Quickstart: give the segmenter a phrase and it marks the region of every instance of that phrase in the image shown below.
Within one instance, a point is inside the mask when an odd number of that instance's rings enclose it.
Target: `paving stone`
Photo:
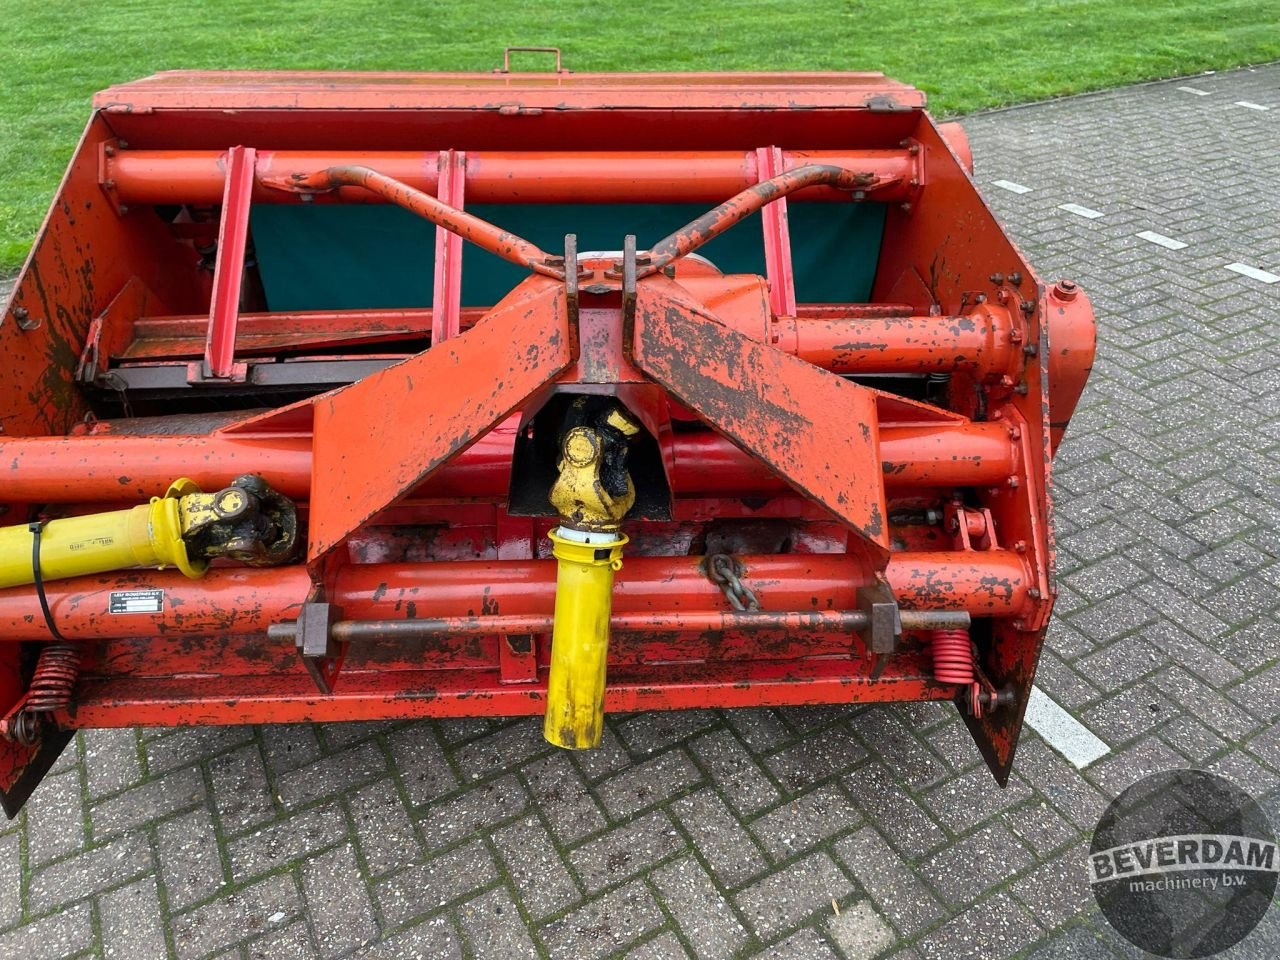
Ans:
[[[1085,775],[1109,797],[1115,797],[1141,778],[1149,774],[1182,766],[1185,760],[1178,753],[1162,741],[1154,737],[1147,737],[1093,764]]]
[[[154,876],[149,876],[102,895],[98,902],[104,957],[132,960],[136,958],[159,958],[167,956],[165,929],[159,896]]]
[[[1194,766],[1202,765],[1206,761],[1226,748],[1226,741],[1195,718],[1182,714],[1161,724],[1157,732],[1162,739],[1176,750]]]
[[[1269,721],[1280,718],[1280,662],[1275,665],[1258,672],[1229,688],[1225,692],[1232,700],[1254,716],[1264,721]]]
[[[173,940],[178,960],[195,960],[258,933],[282,928],[302,910],[302,902],[293,877],[287,873],[270,877],[173,919]]]
[[[254,728],[250,726],[205,726],[179,729],[161,737],[145,741],[144,747],[149,775],[154,777],[180,767],[204,761],[218,754],[254,740]]]
[[[0,837],[0,929],[4,929],[18,922],[22,914],[22,900],[21,893],[23,866],[21,858],[21,836],[19,832],[14,831]]]
[[[91,801],[119,791],[142,779],[142,770],[138,752],[138,740],[135,730],[128,728],[84,731],[84,765],[87,776],[87,791]]]
[[[447,915],[429,919],[369,947],[357,951],[351,956],[357,960],[405,960],[409,958],[430,958],[434,960],[460,960],[463,956],[461,938]]]
[[[310,929],[304,920],[297,920],[280,929],[268,933],[254,940],[242,948],[250,960],[311,960],[320,956]]]
[[[907,862],[897,855],[874,829],[868,825],[834,844],[835,855],[845,864],[858,882],[865,889],[879,909],[904,936],[910,937],[945,915],[945,911],[929,889],[922,884]]]
[[[1005,790],[996,788],[990,772],[984,765],[972,769],[937,786],[922,795],[923,802],[939,822],[955,833],[961,833],[992,816],[1007,810],[1031,796],[1030,788],[1018,777],[1011,777]]]
[[[696,738],[690,744],[690,749],[697,760],[719,785],[729,803],[741,814],[751,814],[771,805],[780,795],[777,788],[737,737],[728,729],[720,729]]]
[[[751,825],[751,830],[768,854],[775,860],[784,860],[808,849],[834,835],[857,826],[862,820],[861,813],[837,784],[825,784],[757,818]]]
[[[874,910],[869,901],[863,900],[842,909],[840,913],[829,918],[826,925],[828,933],[845,955],[850,957],[871,958],[883,953],[896,943],[896,938],[891,928]]]
[[[214,825],[208,810],[203,806],[158,825],[156,829],[156,853],[164,882],[169,911],[176,912],[212,895],[224,885],[223,868]]]
[[[548,821],[553,831],[561,842],[571,842],[605,827],[606,819],[594,796],[590,793],[578,770],[564,752],[558,752],[536,761],[524,768],[523,772],[534,802],[549,813]]]
[[[690,956],[688,952],[673,933],[669,931],[665,931],[633,948],[625,954],[624,960],[687,960]]]
[[[597,787],[599,798],[611,818],[618,819],[628,816],[671,797],[701,780],[701,773],[682,750],[675,749],[638,764],[604,782]]]
[[[569,854],[569,859],[589,894],[594,894],[607,887],[633,876],[685,847],[684,838],[664,811],[658,810],[610,830],[601,836],[578,847]]]
[[[769,940],[821,909],[831,913],[831,900],[842,900],[854,890],[852,884],[826,852],[816,852],[760,880],[736,895],[735,900],[740,911],[762,940]]]
[[[541,935],[552,960],[593,960],[612,954],[647,933],[663,925],[665,919],[657,903],[642,883],[637,880],[589,902],[541,928]]]
[[[541,821],[534,813],[502,829],[494,835],[494,842],[525,909],[532,918],[537,920],[568,907],[579,900],[581,895]]]
[[[776,710],[768,708],[721,711],[721,716],[725,723],[734,730],[751,751],[760,752],[772,749],[793,738],[793,735]]]
[[[209,761],[209,768],[213,789],[214,804],[223,830],[229,834],[236,834],[274,818],[277,811],[264,759],[256,743],[250,743]]]
[[[652,872],[651,878],[688,942],[694,945],[698,960],[725,960],[736,955],[749,939],[749,934],[735,915],[731,905],[721,894],[708,874],[694,858],[685,856]]]
[[[1033,943],[1040,937],[1041,932],[1032,918],[1005,893],[996,893],[950,920],[918,941],[916,947],[925,960],[953,960],[957,957],[1009,957]]]
[[[1003,821],[1039,858],[1051,852],[1078,838],[1079,832],[1041,798],[1035,796],[1031,803],[1003,814]]]
[[[83,902],[4,933],[0,934],[0,956],[33,960],[57,960],[77,954],[92,947],[94,938],[91,922],[91,909],[88,902]]]
[[[205,784],[199,768],[188,767],[131,788],[91,807],[90,816],[95,838],[101,839],[201,803],[205,795]]]
[[[323,753],[314,727],[309,724],[264,725],[259,728],[265,759],[273,775],[279,776],[317,760]]]
[[[765,761],[768,768],[787,791],[795,793],[821,780],[844,771],[864,758],[867,752],[858,741],[844,729],[838,728],[821,737],[809,737],[772,755]]]
[[[1086,928],[1077,926],[1069,929],[1050,940],[1043,946],[1030,955],[1029,960],[1115,960],[1116,955],[1110,950]]]
[[[356,746],[325,757],[296,770],[278,776],[276,782],[277,796],[286,807],[292,808],[335,794],[348,792],[362,784],[386,775],[387,771],[386,759],[377,743],[366,741]]]
[[[610,718],[606,715],[606,726],[602,733],[601,743],[597,748],[587,751],[576,751],[573,760],[587,781],[595,782],[611,774],[629,767],[632,761],[630,756],[612,727]]]
[[[946,903],[957,905],[975,900],[996,884],[1001,883],[1033,862],[1034,857],[1002,822],[996,821],[981,828],[930,856],[919,864],[918,871],[939,893]]]
[[[718,721],[714,712],[709,710],[679,710],[641,713],[622,719],[617,726],[617,732],[628,749],[635,754],[650,754],[694,735]]]
[[[813,929],[806,928],[799,931],[775,945],[765,949],[754,956],[771,960],[839,960],[838,956],[829,944]]]
[[[1087,879],[1086,865],[1089,849],[1086,844],[1078,844],[1057,857],[1035,867],[1024,876],[1014,880],[1010,888],[1012,894],[1045,929],[1052,931],[1094,904],[1094,900]]]
[[[1092,832],[1106,807],[1106,801],[1102,794],[1060,757],[1038,740],[1029,739],[1020,745],[1016,761],[1020,777],[1036,785],[1036,791],[1053,805],[1075,827]]]
[[[1152,683],[1144,681],[1082,712],[1080,720],[1111,747],[1116,748],[1158,728],[1164,718],[1173,716],[1177,711],[1177,704],[1165,695]]]
[[[1164,694],[1177,703],[1185,710],[1205,722],[1213,729],[1231,739],[1243,738],[1257,729],[1259,721],[1190,673],[1178,667],[1170,667],[1157,674],[1152,681]]]
[[[539,954],[509,893],[504,887],[498,887],[462,905],[458,911],[462,928],[475,960],[537,960]]]
[[[496,879],[497,872],[491,856],[480,841],[475,840],[384,879],[376,885],[377,898],[384,921],[395,927],[417,916],[432,912],[448,903],[468,895]]]
[[[542,736],[542,722],[540,718],[522,718],[515,723],[468,743],[454,752],[454,757],[462,771],[464,778],[477,779],[510,767],[523,764],[534,757],[548,753],[553,749]]]
[[[868,749],[899,779],[914,789],[919,789],[937,781],[946,774],[946,767],[938,757],[918,740],[899,716],[885,705],[874,705],[871,709],[861,710],[849,721],[849,725]]]
[[[347,844],[305,861],[301,870],[303,891],[321,956],[331,958],[372,942],[379,932],[365,884],[352,846]]]
[[[86,841],[85,822],[81,793],[81,772],[78,767],[54,776],[47,777],[34,792],[25,807],[24,818],[29,861],[33,867],[83,848]]]
[[[424,804],[455,789],[459,783],[429,725],[414,724],[395,731],[387,737],[394,764],[400,776],[410,802],[416,805]]]
[[[421,856],[422,846],[393,779],[388,777],[348,795],[348,807],[354,824],[358,845],[372,875],[378,876],[407,863],[416,862]]]
[[[382,721],[371,720],[369,721],[348,721],[332,723],[323,723],[314,725],[314,729],[326,750],[335,753],[362,741],[372,738],[386,731],[388,725]]]
[[[767,861],[754,839],[733,815],[717,794],[707,788],[673,802],[670,807],[701,853],[718,881],[727,887],[735,887],[766,869]]]
[[[946,834],[920,805],[897,783],[891,778],[883,766],[873,763],[860,767],[842,780],[849,793],[868,819],[876,824],[892,845],[912,860],[927,853],[946,842]]]
[[[337,842],[347,834],[347,821],[338,805],[333,802],[311,809],[260,829],[228,844],[227,849],[233,877],[238,882],[261,874],[311,854]]]
[[[153,868],[151,849],[145,833],[122,836],[103,845],[45,867],[31,876],[28,892],[28,908],[31,914],[39,915],[52,908],[98,892],[133,879]]]
[[[422,834],[428,849],[437,849],[448,845],[473,833],[486,830],[528,808],[529,797],[524,788],[515,776],[510,774],[493,781],[479,784],[448,800],[439,802],[427,812],[421,821]]]

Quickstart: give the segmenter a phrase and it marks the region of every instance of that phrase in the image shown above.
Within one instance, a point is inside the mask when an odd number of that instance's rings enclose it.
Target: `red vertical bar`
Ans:
[[[458,234],[438,226],[436,236],[433,294],[432,345],[455,336],[460,332],[462,251],[464,242]],[[465,153],[453,150],[439,152],[437,199],[459,210],[464,207]]]
[[[246,249],[249,231],[249,214],[255,175],[256,149],[236,145],[227,151],[225,178],[217,253],[212,290],[206,348],[201,372],[204,378],[225,379],[245,379],[245,364],[235,364],[234,355]]]
[[[769,284],[771,311],[776,316],[796,316],[796,297],[792,265],[787,202],[785,197],[763,208],[762,215],[767,280]],[[775,146],[757,148],[757,180],[763,181],[783,173],[785,168],[781,149]]]
[[[541,635],[531,635],[505,636],[499,638],[499,656],[500,680],[504,683],[523,683],[537,680],[537,645]],[[509,516],[505,508],[499,507],[497,511],[496,532],[498,558],[503,560],[530,559],[534,557],[534,526],[531,518]]]

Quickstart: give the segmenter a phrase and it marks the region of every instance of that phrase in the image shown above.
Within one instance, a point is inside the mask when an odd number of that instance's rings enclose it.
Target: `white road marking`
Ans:
[[[1073,203],[1060,204],[1058,208],[1087,219],[1097,219],[1103,217],[1104,213]]]
[[[1207,91],[1187,86],[1180,86],[1175,89],[1183,92],[1199,96],[1207,96],[1211,95],[1211,91]]]
[[[1256,103],[1249,101],[1236,101],[1233,105],[1257,111],[1267,111],[1271,108],[1269,106]]]
[[[993,185],[1000,188],[1016,194],[1023,194],[1031,192],[1031,188],[1008,180],[1001,179],[993,181]]]
[[[1031,726],[1049,746],[1061,754],[1078,769],[1082,769],[1110,752],[1109,746],[1056,702],[1034,685],[1030,692],[1024,718],[1027,725]]]
[[[1137,237],[1171,250],[1178,250],[1188,247],[1186,243],[1163,235],[1152,231],[1143,231],[1136,234]]]
[[[1280,283],[1280,275],[1275,274],[1243,263],[1235,262],[1226,265],[1226,269],[1266,284]]]

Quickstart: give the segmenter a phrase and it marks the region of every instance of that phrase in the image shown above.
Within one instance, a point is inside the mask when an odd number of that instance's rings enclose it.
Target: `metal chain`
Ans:
[[[745,570],[737,559],[727,554],[714,554],[707,557],[706,568],[709,579],[720,587],[729,603],[738,611],[758,611],[761,605],[754,591],[740,579]]]

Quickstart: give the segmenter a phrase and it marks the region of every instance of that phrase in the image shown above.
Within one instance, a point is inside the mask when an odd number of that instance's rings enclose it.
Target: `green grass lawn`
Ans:
[[[573,70],[879,70],[925,89],[936,113],[951,114],[1127,83],[1280,58],[1280,0],[1028,0],[918,0],[914,3],[879,0],[653,0],[631,6],[569,0],[419,0],[313,0],[286,4],[249,0],[97,0],[0,0],[3,55],[0,59],[0,271],[13,271],[23,258],[86,118],[90,95],[102,87],[160,70],[179,68],[489,70],[507,44],[559,44]]]

